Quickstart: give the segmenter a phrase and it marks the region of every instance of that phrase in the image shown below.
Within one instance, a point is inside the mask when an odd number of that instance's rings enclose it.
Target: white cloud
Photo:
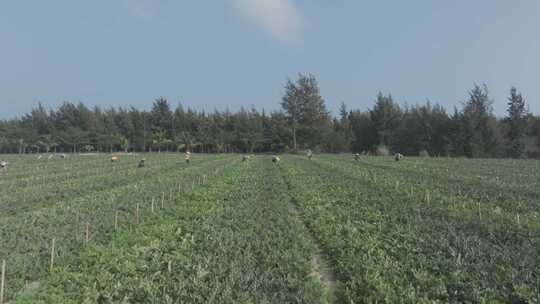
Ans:
[[[134,17],[140,18],[148,21],[154,19],[157,13],[157,6],[159,1],[153,0],[123,0],[124,5]]]
[[[235,8],[242,14],[253,19],[267,30],[276,38],[282,41],[289,41],[299,38],[305,23],[305,18],[293,2],[293,0],[233,0]]]

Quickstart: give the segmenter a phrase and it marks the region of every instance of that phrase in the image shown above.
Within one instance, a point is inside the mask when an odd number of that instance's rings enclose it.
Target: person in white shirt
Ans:
[[[1,160],[0,163],[0,171],[2,172],[7,171],[8,164],[7,161],[3,160]]]

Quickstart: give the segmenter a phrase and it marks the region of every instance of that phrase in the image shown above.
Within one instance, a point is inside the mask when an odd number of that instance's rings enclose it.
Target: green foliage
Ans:
[[[310,303],[327,303],[327,297],[317,278],[311,274],[311,259],[313,247],[309,233],[298,218],[289,212],[290,197],[278,168],[265,158],[241,163],[236,156],[208,157],[195,156],[193,166],[175,164],[179,156],[161,154],[164,156],[146,155],[148,166],[143,169],[135,169],[136,158],[124,157],[121,163],[112,165],[103,157],[95,156],[88,159],[70,159],[69,167],[63,173],[61,160],[48,162],[47,166],[58,166],[62,174],[74,171],[79,166],[86,170],[102,163],[96,170],[105,177],[118,178],[125,176],[132,181],[124,186],[109,187],[63,201],[44,202],[37,196],[32,198],[27,210],[13,210],[10,216],[4,215],[2,225],[14,229],[2,230],[1,238],[10,242],[0,244],[0,256],[6,257],[10,266],[8,295],[11,303],[285,303],[289,302]],[[57,260],[52,275],[47,272],[48,258],[47,245],[51,234],[57,238]],[[91,223],[92,235],[89,246],[84,246],[84,225],[87,221]],[[40,281],[39,288],[25,292],[24,281],[29,278]],[[81,177],[71,178],[73,188],[81,188],[90,183]],[[114,210],[120,210],[120,231],[114,232]],[[133,213],[136,204],[140,204],[140,224],[134,224]],[[15,167],[12,173],[24,178],[23,168]],[[24,186],[11,177],[14,189]],[[151,212],[150,201],[155,201],[155,213]],[[18,242],[15,236],[24,237],[25,243]],[[60,184],[62,191],[67,191],[67,185]],[[206,182],[200,178],[202,174],[207,176]],[[21,215],[27,219],[20,223]],[[161,209],[161,198],[165,208]]]
[[[462,114],[462,122],[460,131],[464,139],[463,146],[465,155],[469,157],[486,157],[493,156],[497,144],[497,140],[495,136],[495,117],[493,116],[492,101],[489,97],[488,91],[486,86],[481,87],[476,85],[469,94],[469,99],[465,104]]]
[[[526,113],[523,97],[512,89],[509,105],[509,116],[505,119],[494,117],[491,107],[492,101],[489,97],[486,86],[475,86],[460,109],[455,109],[453,115],[449,115],[443,106],[429,102],[402,107],[389,95],[378,94],[373,106],[364,110],[350,109],[342,102],[338,115],[332,117],[321,94],[317,79],[312,75],[300,74],[296,81],[287,80],[280,110],[268,113],[242,107],[234,113],[228,110],[209,112],[186,109],[180,104],[173,110],[166,98],[160,97],[154,101],[150,111],[141,111],[135,108],[111,108],[104,110],[98,107],[90,109],[83,104],[66,102],[56,109],[47,110],[41,103],[19,119],[0,120],[0,153],[87,152],[87,147],[92,146],[96,152],[107,152],[130,151],[139,152],[188,150],[205,153],[236,153],[296,151],[306,149],[335,153],[350,152],[374,152],[379,145],[386,145],[390,150],[409,155],[416,155],[425,150],[432,156],[501,157],[540,157],[540,117]]]
[[[324,138],[323,134],[330,131],[330,124],[329,113],[326,109],[325,101],[321,95],[318,83],[315,77],[310,74],[308,75],[300,74],[298,80],[294,83],[289,79],[285,86],[285,93],[282,99],[281,105],[286,115],[291,128],[293,139],[293,150],[298,150],[298,146],[306,147],[314,147],[323,143]]]
[[[508,115],[505,121],[508,128],[505,137],[508,143],[508,156],[515,158],[521,158],[525,156],[525,143],[524,141],[526,133],[527,123],[527,113],[525,101],[520,93],[518,93],[516,88],[512,88],[510,94],[508,105]]]
[[[389,157],[364,157],[356,162],[348,155],[319,155],[310,161],[303,155],[283,156],[279,164],[272,164],[270,156],[256,156],[243,163],[238,155],[214,156],[194,154],[192,164],[186,165],[179,154],[145,154],[146,167],[136,168],[141,156],[122,155],[119,163],[110,163],[105,155],[71,156],[66,159],[39,159],[29,156],[7,156],[11,170],[0,178],[0,200],[0,258],[8,260],[7,295],[10,303],[327,303],[334,291],[314,271],[312,260],[316,243],[321,249],[337,279],[335,292],[338,303],[538,303],[540,272],[538,205],[540,186],[537,163],[533,161],[408,158],[396,163]],[[56,262],[52,274],[48,271],[51,237],[56,237]],[[85,224],[90,223],[90,242],[85,246]],[[140,208],[139,222],[133,217],[138,204]],[[114,226],[117,211],[119,230]]]
[[[390,146],[395,140],[395,132],[400,123],[402,112],[398,104],[394,102],[391,95],[386,96],[379,92],[375,104],[370,112],[370,117],[372,122],[372,126],[376,139],[377,145]]]
[[[299,157],[285,157],[281,164],[294,197],[300,204],[303,216],[308,226],[319,239],[333,261],[340,283],[339,296],[342,303],[538,303],[540,271],[538,251],[540,247],[537,198],[539,194],[540,182],[534,162],[460,160],[420,159],[409,158],[402,162],[393,162],[388,158],[365,158],[359,163],[347,156],[327,156],[311,162]]]

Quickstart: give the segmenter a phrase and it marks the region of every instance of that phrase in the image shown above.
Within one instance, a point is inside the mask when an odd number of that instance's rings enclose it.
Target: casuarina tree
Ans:
[[[492,105],[492,101],[489,97],[488,91],[486,86],[479,86],[477,84],[469,94],[469,100],[465,103],[463,111],[461,131],[463,133],[464,145],[464,152],[467,157],[486,157],[493,156],[497,143],[495,132],[495,126],[496,120],[493,114]]]
[[[508,115],[505,119],[507,126],[507,130],[505,137],[508,143],[508,156],[514,158],[522,158],[525,153],[525,145],[524,141],[526,133],[527,123],[527,112],[525,102],[521,94],[517,92],[517,88],[511,88],[507,111]]]
[[[293,149],[297,151],[299,142],[305,145],[314,146],[321,143],[325,133],[330,130],[330,123],[329,114],[326,108],[324,99],[320,94],[319,86],[315,77],[310,74],[306,75],[300,74],[298,79],[295,83],[290,80],[288,80],[285,86],[285,93],[282,99],[281,105],[286,114],[292,133],[293,145]]]

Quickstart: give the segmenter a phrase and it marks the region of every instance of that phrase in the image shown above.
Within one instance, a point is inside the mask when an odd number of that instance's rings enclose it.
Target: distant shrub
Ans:
[[[381,145],[376,148],[375,153],[376,156],[390,156],[390,151],[387,146]]]
[[[84,152],[93,152],[94,150],[94,146],[90,145],[86,145],[82,147],[81,151]]]
[[[424,158],[428,158],[431,157],[428,151],[427,150],[423,150],[419,152],[419,156]]]
[[[288,145],[284,145],[286,146],[282,146],[281,149],[276,149],[277,152],[289,153],[293,152]]]

